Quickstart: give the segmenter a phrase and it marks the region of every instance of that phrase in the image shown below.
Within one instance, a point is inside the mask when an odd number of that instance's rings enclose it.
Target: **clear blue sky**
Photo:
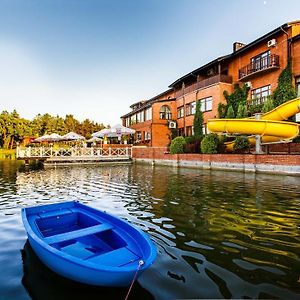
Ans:
[[[36,114],[48,112],[53,115],[73,114],[78,119],[90,118],[95,121],[113,125],[120,122],[119,117],[129,111],[129,105],[140,100],[150,98],[167,89],[168,85],[183,75],[219,56],[231,53],[233,41],[249,42],[287,22],[300,19],[300,0],[234,0],[230,1],[220,0],[98,0],[30,0],[0,0],[0,110],[16,110],[25,118],[32,119]]]

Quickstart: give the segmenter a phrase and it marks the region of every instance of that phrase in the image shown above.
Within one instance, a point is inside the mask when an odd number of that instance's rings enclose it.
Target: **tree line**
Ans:
[[[11,149],[16,147],[16,143],[22,142],[25,136],[31,136],[38,137],[47,134],[56,133],[63,135],[71,131],[75,132],[84,136],[89,139],[92,133],[100,130],[106,127],[102,123],[98,123],[87,119],[81,122],[74,118],[73,114],[66,115],[64,118],[59,116],[52,116],[47,113],[43,115],[39,114],[32,120],[22,119],[15,109],[13,112],[3,111],[0,115],[0,147],[7,149]]]

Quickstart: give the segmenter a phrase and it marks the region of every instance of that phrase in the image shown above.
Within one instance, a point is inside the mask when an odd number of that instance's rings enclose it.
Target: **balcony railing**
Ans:
[[[175,93],[175,97],[177,98],[183,95],[194,91],[199,89],[204,88],[209,86],[220,82],[227,83],[232,83],[232,77],[228,75],[219,74],[214,76],[213,76],[203,80],[195,83],[180,90]]]
[[[239,79],[242,80],[246,80],[253,76],[255,74],[265,71],[279,68],[279,56],[274,54],[260,58],[262,59],[255,60],[255,62],[253,62],[245,66],[239,70]]]

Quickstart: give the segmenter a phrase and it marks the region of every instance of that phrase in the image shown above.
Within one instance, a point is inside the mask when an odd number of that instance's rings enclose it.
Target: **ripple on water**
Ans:
[[[155,167],[144,165],[97,167],[71,167],[33,171],[19,172],[16,163],[0,164],[0,264],[6,268],[0,281],[0,299],[25,299],[29,297],[21,282],[23,271],[20,251],[24,246],[26,238],[20,218],[20,207],[70,200],[79,200],[94,207],[114,214],[127,220],[149,233],[158,248],[159,253],[154,265],[140,276],[139,282],[146,290],[141,289],[135,299],[147,298],[149,292],[157,299],[194,298],[281,298],[298,299],[300,294],[299,275],[299,263],[300,181],[292,177],[195,170],[164,167]],[[53,293],[57,284],[52,284]],[[78,297],[84,295],[77,290]],[[64,287],[64,283],[59,285],[60,289]],[[39,283],[44,286],[47,281]]]

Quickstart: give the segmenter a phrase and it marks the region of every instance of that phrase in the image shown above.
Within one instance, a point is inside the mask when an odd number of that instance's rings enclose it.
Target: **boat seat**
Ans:
[[[114,227],[110,224],[104,223],[106,224],[102,224],[93,226],[86,228],[81,229],[70,232],[59,234],[45,238],[44,237],[44,241],[48,244],[52,244],[69,240],[89,235],[101,232],[112,229]]]
[[[95,256],[89,259],[87,259],[88,262],[92,262],[92,263],[111,266],[116,267],[120,267],[134,262],[141,258],[136,254],[126,247],[123,247],[118,249]]]
[[[73,212],[72,210],[68,209],[58,209],[60,210],[47,211],[39,213],[38,215],[40,218],[44,218],[60,216],[68,214],[72,214]]]

